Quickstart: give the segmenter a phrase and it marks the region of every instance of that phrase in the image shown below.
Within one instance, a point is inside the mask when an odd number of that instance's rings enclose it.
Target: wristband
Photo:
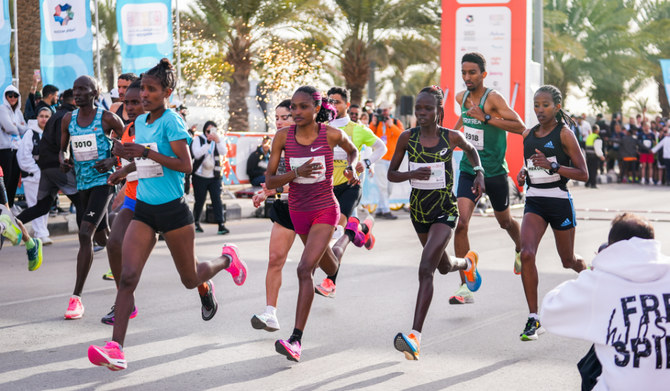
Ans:
[[[151,150],[150,146],[146,146],[142,153],[142,157],[144,158],[148,158],[149,151],[151,151]]]
[[[484,168],[480,165],[473,167],[473,171],[475,171],[475,173],[478,171],[482,173],[483,175],[485,172]]]
[[[297,167],[293,169],[293,171],[295,175],[296,178],[300,177],[298,173],[298,167]]]

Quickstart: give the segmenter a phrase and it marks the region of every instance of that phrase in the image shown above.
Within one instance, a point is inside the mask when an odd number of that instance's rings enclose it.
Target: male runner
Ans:
[[[520,251],[520,224],[512,218],[509,206],[508,168],[505,158],[507,132],[522,134],[525,129],[525,125],[516,112],[511,109],[503,96],[495,90],[484,86],[484,80],[487,75],[485,58],[479,53],[474,52],[465,54],[462,58],[462,76],[467,89],[458,93],[456,99],[461,108],[461,115],[454,129],[464,128],[466,140],[475,146],[478,151],[484,171],[486,193],[489,197],[497,220],[501,228],[506,230],[515,245],[516,256],[514,266],[514,274],[521,274]],[[477,198],[472,189],[475,173],[468,159],[462,159],[460,163],[460,173],[457,192],[457,202],[459,213],[459,219],[456,227],[454,243],[456,257],[464,257],[470,249],[468,234],[469,222],[476,204]],[[474,303],[474,296],[465,283],[465,275],[460,271],[461,286],[449,300],[450,304]]]
[[[119,101],[116,102],[111,105],[110,110],[112,112],[122,119],[124,125],[128,125],[131,121],[126,110],[124,102],[125,93],[127,89],[131,83],[138,79],[138,76],[133,73],[125,73],[120,75],[117,80],[117,85],[119,97]]]
[[[339,226],[346,226],[345,234],[340,237],[332,248],[334,254],[339,265],[347,245],[352,241],[358,248],[364,245],[370,250],[374,245],[374,238],[371,234],[373,222],[371,218],[366,219],[361,227],[358,219],[352,215],[361,198],[362,192],[360,184],[350,185],[344,174],[348,164],[346,152],[338,147],[334,147],[333,191],[340,205],[340,215]],[[378,160],[386,153],[387,149],[383,141],[379,138],[368,128],[352,121],[346,113],[350,105],[348,91],[341,87],[332,87],[328,92],[329,101],[335,108],[337,112],[337,118],[330,123],[331,126],[341,129],[349,138],[359,151],[364,145],[374,150],[370,158],[358,163],[356,167],[357,172],[361,173],[366,168],[370,169],[371,165]],[[325,278],[322,283],[315,287],[316,293],[326,297],[335,298],[336,280],[339,271],[339,267],[336,273]],[[330,256],[330,252],[325,252],[324,257]]]
[[[111,156],[111,134],[118,139],[123,133],[123,124],[120,118],[111,112],[103,109],[95,104],[99,94],[97,81],[89,76],[81,76],[75,80],[73,88],[75,103],[80,108],[64,115],[61,124],[61,142],[59,159],[63,172],[74,168],[81,202],[81,207],[84,211],[79,231],[79,251],[77,257],[77,273],[74,291],[65,314],[65,319],[80,319],[85,312],[80,296],[93,259],[93,236],[101,222],[107,218],[107,206],[112,196],[112,186],[107,184],[107,180],[117,159]],[[66,160],[65,154],[71,146],[72,156]]]

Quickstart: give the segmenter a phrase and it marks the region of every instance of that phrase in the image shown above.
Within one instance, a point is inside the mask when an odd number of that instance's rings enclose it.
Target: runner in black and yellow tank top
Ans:
[[[461,110],[461,116],[454,129],[459,129],[463,126],[466,139],[477,149],[481,160],[481,168],[473,167],[467,159],[461,159],[457,194],[459,214],[459,220],[456,228],[454,242],[456,256],[464,256],[470,249],[468,234],[469,222],[477,201],[471,189],[477,168],[482,170],[485,178],[486,192],[494,210],[494,214],[501,228],[505,229],[515,244],[516,256],[515,261],[520,269],[519,257],[520,245],[520,224],[512,218],[509,207],[508,167],[505,158],[507,146],[507,132],[520,134],[525,130],[525,126],[516,112],[511,109],[501,94],[494,90],[484,86],[484,80],[487,75],[485,58],[480,53],[466,53],[462,59],[462,77],[468,90],[456,94],[456,98]],[[474,303],[474,296],[466,287],[464,277],[461,273],[461,286],[450,299],[450,304]],[[515,272],[519,273],[515,263]]]
[[[418,360],[422,327],[433,295],[433,276],[436,269],[442,274],[457,270],[465,271],[467,284],[471,290],[476,291],[482,283],[477,268],[477,254],[471,251],[463,258],[449,257],[445,251],[455,225],[458,212],[455,206],[452,192],[453,178],[451,163],[453,147],[460,147],[475,167],[480,165],[479,155],[473,145],[468,143],[460,132],[448,130],[437,125],[442,122],[444,97],[440,88],[434,86],[423,88],[416,98],[415,111],[419,127],[403,132],[400,136],[388,172],[388,180],[392,182],[401,182],[409,180],[412,187],[410,202],[410,216],[416,232],[423,247],[419,269],[419,289],[411,334],[398,333],[394,340],[395,348],[404,353],[408,360]],[[478,173],[474,181],[474,188],[479,196],[484,190],[484,178],[482,173]],[[406,151],[409,157],[409,171],[403,172],[398,171]]]

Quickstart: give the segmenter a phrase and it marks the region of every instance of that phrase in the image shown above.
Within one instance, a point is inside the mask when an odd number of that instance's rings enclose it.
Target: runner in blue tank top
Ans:
[[[98,243],[105,244],[107,237],[107,206],[112,196],[112,186],[107,185],[107,178],[111,175],[116,159],[111,156],[111,137],[120,138],[123,132],[123,122],[113,113],[96,106],[99,93],[96,80],[88,76],[81,76],[74,81],[73,91],[75,102],[79,109],[65,115],[61,123],[61,149],[59,156],[62,170],[67,171],[74,168],[82,207],[84,211],[79,232],[79,251],[77,257],[77,272],[75,286],[64,319],[80,319],[84,313],[84,307],[81,301],[81,295],[93,258],[93,236]],[[64,155],[69,149],[73,155],[67,160]]]
[[[566,185],[569,179],[586,182],[588,178],[586,163],[575,135],[567,126],[573,122],[561,109],[562,97],[561,92],[554,86],[546,85],[539,88],[534,97],[534,108],[539,124],[523,133],[525,167],[518,173],[517,180],[521,186],[527,183],[526,202],[521,228],[521,259],[522,265],[521,276],[530,315],[524,329],[520,335],[522,341],[538,340],[538,335],[543,332],[538,315],[538,274],[536,266],[536,256],[539,244],[548,226],[552,228],[558,252],[564,268],[569,268],[579,272],[587,268],[584,260],[574,253],[575,231],[575,213],[571,197]]]

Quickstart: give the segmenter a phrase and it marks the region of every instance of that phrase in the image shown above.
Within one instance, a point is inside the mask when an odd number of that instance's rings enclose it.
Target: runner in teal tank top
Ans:
[[[466,53],[462,59],[462,77],[468,89],[457,94],[456,98],[461,110],[461,116],[454,129],[463,127],[466,140],[473,144],[477,150],[481,159],[481,167],[473,167],[467,159],[461,159],[457,195],[457,202],[460,216],[455,232],[454,244],[456,256],[465,256],[470,248],[468,233],[469,222],[477,201],[472,189],[475,172],[480,171],[484,172],[486,192],[494,210],[494,214],[501,228],[505,229],[514,243],[516,252],[514,273],[520,273],[520,224],[512,218],[509,207],[508,167],[505,158],[507,147],[507,132],[520,134],[526,129],[518,114],[511,109],[501,94],[494,90],[484,86],[484,80],[487,75],[485,58],[479,53]],[[461,272],[461,286],[450,299],[451,304],[474,303],[474,297],[465,284],[465,280]]]
[[[117,159],[111,156],[111,137],[120,138],[123,132],[123,122],[116,115],[97,106],[96,102],[99,94],[97,82],[89,76],[81,76],[74,81],[73,92],[75,102],[79,109],[65,115],[61,123],[61,149],[59,156],[61,168],[65,171],[75,168],[78,192],[81,201],[80,206],[84,211],[79,229],[79,251],[77,255],[77,270],[74,290],[65,313],[65,319],[80,319],[85,312],[80,296],[93,260],[93,236],[98,243],[105,244],[107,240],[107,206],[112,196],[112,186],[107,185],[107,180]],[[68,150],[72,151],[70,159],[65,159],[65,154]]]

